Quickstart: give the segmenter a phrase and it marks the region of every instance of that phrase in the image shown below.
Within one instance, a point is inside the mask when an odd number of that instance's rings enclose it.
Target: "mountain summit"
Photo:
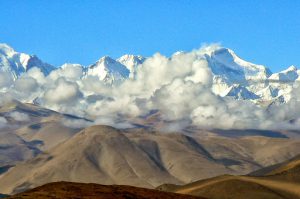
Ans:
[[[290,97],[291,88],[298,79],[300,72],[294,65],[285,70],[278,73],[273,73],[265,66],[251,63],[240,58],[233,50],[218,46],[202,48],[201,53],[197,54],[198,58],[206,60],[212,73],[213,81],[212,90],[214,93],[223,97],[232,97],[239,100],[264,101],[275,100],[280,98],[280,102],[288,101]],[[93,76],[107,84],[120,84],[128,79],[134,79],[139,68],[148,59],[138,55],[132,55],[126,54],[116,60],[108,56],[101,57],[97,62],[86,67],[81,67],[84,72],[82,78],[89,76]],[[6,44],[0,44],[0,71],[7,73],[15,80],[23,73],[34,67],[39,68],[46,76],[56,68],[42,61],[36,56],[17,52],[12,48]],[[168,59],[184,54],[184,52],[177,52]],[[68,64],[71,67],[75,64]]]
[[[42,61],[35,55],[30,55],[23,53],[16,52],[14,49],[6,44],[0,44],[0,71],[9,73],[11,75],[13,79],[15,79],[23,73],[34,67],[36,67],[40,69],[44,74],[44,75],[48,75],[51,71],[55,69],[55,67]]]

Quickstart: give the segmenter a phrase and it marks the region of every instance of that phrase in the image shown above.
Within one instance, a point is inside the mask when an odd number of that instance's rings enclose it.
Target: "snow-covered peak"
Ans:
[[[0,54],[2,54],[8,56],[12,56],[16,53],[14,49],[8,45],[4,43],[0,43]]]
[[[89,66],[87,70],[86,75],[95,76],[99,78],[99,79],[111,84],[111,83],[118,82],[122,81],[128,78],[130,72],[124,65],[120,63],[108,56],[105,56],[101,58],[94,64]]]
[[[257,68],[265,68],[265,67],[261,65],[257,65],[244,60],[239,57],[233,50],[226,48],[222,48],[214,52],[214,54],[216,57],[223,58],[223,60],[224,62],[229,61],[228,64],[234,63],[234,65],[236,64],[243,67],[250,68],[252,69],[254,66],[255,70]]]
[[[299,76],[298,71],[296,67],[292,65],[293,66],[291,66],[284,70],[278,73],[276,73],[272,74],[269,78],[270,82],[274,81],[278,81],[288,83],[293,83]]]
[[[238,84],[235,84],[231,86],[223,93],[223,96],[233,97],[233,98],[241,100],[255,100],[259,98],[256,94],[253,93],[243,86],[242,86]]]
[[[287,70],[281,71],[283,72],[296,71],[298,70],[296,66],[292,65],[291,66],[286,69]]]
[[[102,57],[96,62],[102,62],[111,63],[115,62],[115,60],[109,56],[107,55]]]
[[[117,61],[125,66],[130,72],[130,78],[134,78],[137,67],[145,61],[145,58],[139,55],[131,55],[127,54],[117,59]]]
[[[271,71],[266,67],[262,65],[257,65],[249,62],[242,59],[238,56],[231,50],[227,48],[215,48],[214,51],[209,51],[209,53],[203,54],[208,62],[213,74],[222,78],[224,82],[231,84],[235,83],[244,85],[248,84],[248,80],[265,80],[271,75]]]
[[[212,54],[213,53],[218,50],[223,48],[225,47],[223,47],[218,44],[213,44],[215,45],[209,45],[205,47],[203,47],[197,51],[199,55],[206,55],[211,56]]]
[[[6,44],[0,44],[0,54],[1,56],[7,58],[5,59],[12,60],[20,63],[17,63],[22,66],[26,67],[30,58],[30,55],[24,53],[20,53],[16,52],[13,48]]]
[[[270,85],[268,85],[268,86],[257,92],[257,93],[260,97],[261,98],[265,100],[271,100],[277,97],[278,95],[278,90],[279,92],[278,88],[274,88]]]
[[[265,66],[261,65],[257,65],[250,62],[246,61],[242,59],[237,55],[235,53],[233,50],[226,48],[220,48],[212,53],[211,57],[216,60],[220,63],[224,64],[225,66],[234,70],[239,70],[243,71],[246,75],[255,75],[260,72],[266,73],[268,73],[264,75],[268,75],[271,73],[270,72]]]
[[[136,55],[126,54],[117,59],[118,62],[119,60],[119,62],[132,60],[141,61],[145,60],[146,59],[142,56],[140,55]]]
[[[129,76],[129,70],[123,65],[117,61],[112,58],[108,56],[103,56],[105,57],[100,58],[96,63],[89,67],[92,68],[102,68],[106,70],[112,71],[113,72],[117,72],[121,74],[122,76],[127,77]]]
[[[294,83],[300,81],[300,72],[294,65],[280,72],[272,74],[268,68],[262,65],[258,65],[244,60],[237,55],[233,50],[216,45],[211,45],[199,50],[192,51],[190,58],[195,59],[205,59],[212,73],[213,79],[212,91],[221,97],[230,96],[236,99],[248,99],[252,101],[260,101],[280,99],[289,100]],[[143,56],[126,54],[116,60],[108,56],[103,57],[93,64],[87,67],[77,64],[65,64],[56,69],[52,66],[43,62],[36,56],[18,52],[6,44],[0,44],[0,71],[6,72],[15,80],[23,73],[34,67],[38,68],[46,75],[59,76],[63,76],[70,80],[74,80],[78,81],[89,76],[93,76],[108,84],[118,84],[129,78],[135,79],[137,68],[141,66],[146,59]],[[171,60],[175,56],[179,58],[190,54],[181,51],[177,51],[172,55]]]
[[[5,72],[6,72],[11,75],[13,79],[15,79],[23,73],[34,67],[40,68],[42,72],[46,75],[48,75],[54,68],[54,67],[48,64],[41,61],[37,56],[33,55],[29,55],[24,53],[20,53],[16,51],[11,47],[6,44],[0,44],[0,71]]]

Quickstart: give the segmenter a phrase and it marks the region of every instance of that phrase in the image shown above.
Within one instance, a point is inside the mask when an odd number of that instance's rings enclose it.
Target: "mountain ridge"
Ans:
[[[17,193],[49,182],[62,181],[85,182],[107,184],[124,184],[149,188],[153,188],[165,183],[178,184],[183,184],[223,174],[245,174],[262,167],[288,159],[297,154],[299,149],[299,141],[294,141],[284,138],[274,138],[257,136],[230,138],[215,135],[211,132],[200,132],[188,134],[152,132],[142,129],[121,130],[108,126],[99,125],[83,129],[64,141],[32,158],[13,167],[0,176],[0,192],[6,194]]]
[[[287,69],[277,73],[272,73],[269,68],[262,65],[253,64],[242,59],[232,50],[227,48],[218,46],[219,47],[209,48],[197,55],[198,59],[203,59],[207,61],[213,76],[212,92],[223,97],[232,97],[239,100],[248,100],[256,102],[262,101],[275,100],[281,97],[285,102],[289,101],[293,85],[298,81],[300,72],[294,65],[287,68]],[[126,54],[117,59],[114,59],[108,56],[101,57],[98,61],[93,64],[86,66],[79,65],[84,72],[82,79],[92,75],[104,83],[112,85],[121,83],[128,79],[136,79],[138,69],[148,59],[139,55],[132,55]],[[57,71],[60,67],[56,68],[43,62],[36,56],[28,55],[24,53],[19,53],[6,44],[0,44],[0,71],[11,74],[13,80],[15,80],[33,67],[37,67],[47,76],[53,71]],[[265,93],[266,87],[271,87],[271,90],[278,90],[270,94]],[[178,57],[182,52],[173,54]],[[71,65],[78,66],[78,64],[69,64]],[[230,88],[233,91],[229,92]]]

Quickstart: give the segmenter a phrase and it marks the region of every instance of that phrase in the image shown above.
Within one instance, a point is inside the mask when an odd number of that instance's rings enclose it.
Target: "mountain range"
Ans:
[[[290,139],[290,133],[299,134],[298,132],[268,132],[251,130],[242,130],[231,133],[221,130],[216,131],[196,130],[185,133],[167,133],[147,130],[143,128],[137,128],[122,130],[107,126],[93,126],[83,129],[76,129],[63,125],[64,118],[71,118],[67,115],[63,115],[42,109],[38,112],[36,106],[23,105],[19,104],[16,110],[21,111],[20,107],[26,107],[25,111],[32,111],[32,119],[8,131],[1,131],[4,133],[0,151],[0,171],[0,193],[9,194],[14,194],[51,182],[63,181],[91,183],[128,185],[149,188],[154,188],[162,184],[169,183],[180,185],[220,175],[229,174],[234,175],[245,174],[264,167],[282,162],[299,154],[299,139]],[[45,115],[36,116],[40,111],[44,111]],[[23,153],[18,152],[15,148],[22,148]],[[75,118],[75,122],[80,122],[81,118]],[[14,136],[13,140],[7,135]],[[12,120],[10,124],[16,122]]]
[[[241,59],[233,50],[222,47],[218,47],[204,52],[198,55],[199,59],[206,60],[213,76],[213,82],[212,91],[216,94],[222,97],[229,96],[241,100],[250,100],[257,103],[276,100],[282,102],[290,101],[290,94],[293,86],[299,79],[300,70],[293,66],[288,67],[287,69],[277,73],[272,73],[266,66],[254,64]],[[134,79],[137,75],[137,71],[141,64],[147,61],[146,57],[131,55],[125,55],[115,60],[108,56],[104,56],[94,63],[88,66],[84,66],[77,64],[69,64],[67,65],[81,67],[84,72],[82,78],[89,76],[93,76],[107,84],[113,85],[122,83],[125,79]],[[12,48],[6,44],[0,44],[0,71],[4,72],[15,80],[25,72],[34,67],[39,68],[45,75],[49,75],[53,71],[57,70],[61,67],[55,67],[42,61],[36,56],[17,52]],[[179,56],[185,52],[178,52],[172,56]]]
[[[117,59],[106,56],[87,66],[69,63],[56,67],[47,64],[36,56],[17,52],[5,44],[0,44],[0,197],[21,193],[18,197],[25,197],[54,188],[63,199],[66,188],[73,187],[75,196],[77,188],[90,193],[89,184],[81,183],[96,183],[95,187],[100,190],[110,190],[110,195],[115,189],[123,190],[120,197],[133,191],[138,194],[142,193],[164,194],[159,192],[125,186],[102,186],[111,184],[136,186],[150,189],[157,188],[166,191],[193,195],[208,198],[242,198],[245,193],[251,198],[298,198],[299,193],[292,190],[299,187],[298,171],[300,142],[298,106],[292,99],[297,99],[295,87],[299,79],[300,72],[294,65],[278,73],[272,73],[267,67],[242,60],[232,50],[218,46],[213,46],[190,52],[176,52],[170,58],[157,54],[148,58],[132,55],[125,55]],[[61,183],[52,182],[66,181]]]

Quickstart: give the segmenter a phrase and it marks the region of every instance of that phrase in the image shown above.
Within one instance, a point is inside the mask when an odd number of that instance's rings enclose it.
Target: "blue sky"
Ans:
[[[55,65],[60,65],[66,62],[79,63],[87,65],[92,63],[104,55],[109,55],[116,58],[124,54],[140,54],[148,57],[156,52],[160,52],[165,55],[169,55],[178,50],[188,51],[199,47],[204,43],[213,43],[217,42],[236,51],[239,56],[249,61],[270,67],[272,71],[279,71],[293,64],[300,67],[300,55],[299,51],[300,41],[300,1],[296,0],[263,0],[240,1],[226,0],[166,0],[162,1],[156,0],[149,1],[127,0],[103,1],[49,0],[11,0],[7,1],[0,1],[0,42],[9,44],[19,51],[37,55],[43,60]]]

